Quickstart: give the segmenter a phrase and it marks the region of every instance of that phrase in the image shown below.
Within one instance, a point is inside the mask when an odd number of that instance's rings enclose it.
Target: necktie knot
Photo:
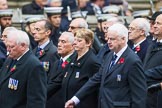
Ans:
[[[36,54],[37,57],[39,57],[39,53],[42,49],[43,48],[37,47]]]
[[[37,48],[37,52],[41,51],[43,49],[39,47]]]
[[[114,54],[112,60],[116,60],[117,56],[118,55]]]

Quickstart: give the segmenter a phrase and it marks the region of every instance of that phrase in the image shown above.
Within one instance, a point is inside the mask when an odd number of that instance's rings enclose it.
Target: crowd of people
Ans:
[[[8,6],[6,0],[0,0],[0,84],[0,108],[161,108],[162,91],[162,11],[155,11],[151,16],[134,18],[129,25],[124,19],[124,22],[117,16],[124,15],[132,16],[132,9],[128,9],[128,3],[124,0],[119,1],[105,0],[33,0],[33,2],[22,7],[22,13],[35,15],[38,14],[45,14],[45,16],[33,17],[26,18],[25,26],[22,26],[21,30],[12,26],[13,11]],[[86,14],[95,16],[98,20],[98,25],[96,29],[92,30],[86,20],[86,16],[83,11],[87,11]]]

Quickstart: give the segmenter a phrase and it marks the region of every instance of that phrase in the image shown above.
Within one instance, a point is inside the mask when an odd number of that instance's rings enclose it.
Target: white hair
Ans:
[[[60,35],[64,35],[68,36],[68,40],[72,45],[74,42],[74,34],[70,32],[64,32]]]
[[[118,36],[123,37],[127,38],[126,39],[126,43],[128,40],[128,30],[124,25],[119,23],[116,23],[114,24],[108,28],[108,31],[115,31],[116,32]]]
[[[14,31],[10,31],[7,36],[8,39],[14,39],[16,42],[18,44],[25,43],[29,48],[30,42],[29,38],[26,32],[19,30],[12,30]]]
[[[144,30],[145,34],[146,37],[149,33],[150,29],[150,24],[147,19],[143,18],[137,18],[132,21],[135,21],[137,24],[138,28]]]
[[[7,27],[3,30],[5,31],[9,32],[7,31],[17,30],[17,28],[13,27]]]
[[[7,32],[7,35],[10,31],[14,31],[18,29],[14,27],[6,27],[3,32]],[[3,33],[2,32],[2,34],[3,34]]]

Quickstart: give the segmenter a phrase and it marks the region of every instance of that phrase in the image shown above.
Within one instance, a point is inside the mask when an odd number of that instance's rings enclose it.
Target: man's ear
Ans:
[[[47,30],[45,33],[48,35],[52,34],[51,33],[51,30]]]
[[[143,30],[141,30],[142,35],[145,35],[145,31]]]

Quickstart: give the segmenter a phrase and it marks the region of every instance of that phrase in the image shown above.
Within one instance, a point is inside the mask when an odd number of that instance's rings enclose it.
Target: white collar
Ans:
[[[115,61],[115,64],[121,56],[127,48],[128,46],[129,45],[125,45],[116,55],[117,55],[117,57]],[[115,52],[114,53],[115,55]]]
[[[51,40],[47,40],[45,43],[37,47],[41,47],[39,48],[44,49],[50,41]]]

